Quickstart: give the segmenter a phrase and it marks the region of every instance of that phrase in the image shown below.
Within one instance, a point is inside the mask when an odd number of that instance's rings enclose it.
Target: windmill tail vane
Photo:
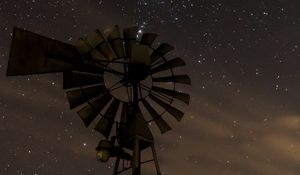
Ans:
[[[158,35],[153,33],[143,33],[141,37],[137,37],[139,27],[130,27],[122,30],[116,25],[103,30],[98,29],[87,35],[79,38],[75,44],[70,44],[59,41],[19,28],[15,27],[13,33],[7,71],[7,76],[11,76],[54,73],[63,72],[63,86],[71,109],[76,111],[86,127],[92,127],[106,138],[100,140],[96,150],[97,161],[107,162],[111,157],[115,157],[115,166],[112,174],[116,175],[131,169],[133,175],[141,175],[141,164],[154,162],[157,174],[161,175],[154,143],[154,138],[148,124],[153,122],[162,134],[172,129],[165,119],[169,116],[180,122],[185,114],[177,108],[174,102],[189,104],[190,98],[189,94],[177,90],[178,84],[191,85],[191,80],[187,74],[175,75],[175,69],[185,66],[185,62],[180,58],[167,59],[167,54],[175,48],[169,44],[161,43],[156,49],[152,46]],[[143,161],[140,154],[149,147],[152,151],[152,159]]]

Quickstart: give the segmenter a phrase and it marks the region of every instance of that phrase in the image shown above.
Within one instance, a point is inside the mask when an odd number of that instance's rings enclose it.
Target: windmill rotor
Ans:
[[[185,62],[180,58],[167,59],[166,55],[175,48],[167,43],[161,43],[156,49],[152,46],[157,37],[157,34],[151,33],[144,33],[138,38],[138,27],[131,27],[121,30],[119,26],[115,25],[103,30],[97,29],[86,36],[80,37],[74,45],[52,39],[18,28],[14,28],[7,72],[8,76],[24,75],[63,72],[63,86],[71,109],[75,110],[82,120],[85,126],[88,127],[94,123],[94,129],[100,133],[107,139],[116,134],[117,140],[121,148],[125,148],[133,151],[133,157],[139,157],[139,153],[135,152],[136,150],[140,151],[151,146],[154,155],[153,137],[148,125],[150,122],[154,122],[162,134],[172,129],[166,120],[164,114],[167,113],[179,122],[182,119],[184,114],[181,110],[175,107],[173,102],[177,101],[189,104],[190,98],[189,94],[177,90],[177,84],[190,85],[191,81],[188,75],[184,74],[176,75],[174,69],[185,66]],[[136,172],[139,172],[140,162],[138,158],[133,161],[133,166],[136,166]],[[112,130],[115,124],[116,132],[112,134]],[[160,111],[156,109],[159,105]],[[156,168],[159,169],[156,161]],[[118,174],[117,169],[114,174]],[[120,117],[116,116],[121,113]],[[116,159],[119,161],[120,157]]]

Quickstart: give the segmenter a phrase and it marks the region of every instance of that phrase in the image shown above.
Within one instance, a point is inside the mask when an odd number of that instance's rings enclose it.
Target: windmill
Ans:
[[[175,100],[188,104],[190,99],[188,94],[176,90],[177,84],[183,84],[190,85],[190,78],[186,75],[175,75],[174,68],[184,66],[185,62],[180,58],[166,59],[165,55],[175,48],[167,43],[162,43],[155,49],[152,45],[157,36],[153,33],[144,33],[139,37],[138,32],[138,27],[125,28],[122,33],[119,26],[115,25],[102,31],[98,29],[91,33],[78,39],[75,44],[69,44],[42,36],[19,28],[14,28],[7,71],[7,76],[54,73],[63,72],[63,87],[69,102],[70,108],[76,110],[86,127],[92,126],[105,137],[96,148],[97,154],[97,159],[106,163],[110,157],[116,157],[116,161],[113,174],[119,174],[131,168],[133,175],[140,175],[141,169],[141,164],[151,161],[155,164],[157,174],[161,174],[159,167],[152,134],[148,124],[155,123],[162,134],[172,129],[163,117],[164,113],[172,116],[179,122],[185,113],[173,106]],[[145,162],[141,162],[141,152],[147,148],[151,148],[153,159]],[[128,167],[124,166],[124,161],[130,161]],[[121,161],[123,161],[123,166],[119,167]]]

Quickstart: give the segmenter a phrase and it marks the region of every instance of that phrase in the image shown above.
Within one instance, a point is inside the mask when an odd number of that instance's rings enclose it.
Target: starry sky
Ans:
[[[137,0],[28,0],[0,0],[0,137],[1,141],[0,174],[15,175],[61,175],[65,174],[82,175],[111,174],[114,160],[106,164],[97,162],[95,158],[95,147],[102,136],[90,128],[86,129],[75,111],[70,110],[62,86],[62,75],[58,73],[54,74],[11,77],[5,76],[13,27],[17,26],[64,42],[73,43],[81,36],[99,28],[103,29],[111,25],[118,24],[123,27],[138,25],[143,32],[153,32],[159,35],[156,41],[169,43],[177,47],[169,56],[180,56],[188,65],[179,72],[189,74],[192,80],[192,86],[182,89],[191,95],[190,106],[184,107],[185,117],[180,123],[170,120],[173,130],[161,136],[153,127],[161,170],[164,175],[180,175],[184,174],[197,175],[298,175],[300,171],[300,71],[300,0],[294,0]],[[154,170],[153,164],[148,164],[143,170],[144,175],[153,174]]]

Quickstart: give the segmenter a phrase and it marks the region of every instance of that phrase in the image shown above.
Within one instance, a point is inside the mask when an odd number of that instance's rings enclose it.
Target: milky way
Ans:
[[[205,174],[212,175],[297,175],[300,171],[300,40],[300,2],[296,0],[285,1],[281,0],[186,0],[179,1],[171,0],[162,1],[146,0],[133,1],[129,0],[59,0],[55,1],[37,0],[26,1],[22,0],[1,0],[0,5],[0,135],[1,142],[0,175],[42,175],[65,174],[82,175],[111,174],[114,160],[106,164],[95,161],[95,147],[102,136],[90,128],[85,128],[75,111],[70,110],[62,86],[62,74],[57,74],[5,77],[12,33],[14,25],[64,42],[73,43],[81,36],[99,28],[103,29],[111,25],[118,24],[123,27],[138,25],[142,32],[153,32],[159,35],[157,42],[169,42],[177,48],[167,57],[180,56],[188,64],[177,72],[190,74],[193,86],[181,89],[191,95],[190,106],[184,107],[185,115],[180,123],[173,120],[167,120],[174,129],[161,136],[156,127],[152,128],[154,134],[161,170],[165,175],[180,175],[184,174],[197,175]],[[152,163],[144,168],[144,174],[154,174],[154,168]]]

